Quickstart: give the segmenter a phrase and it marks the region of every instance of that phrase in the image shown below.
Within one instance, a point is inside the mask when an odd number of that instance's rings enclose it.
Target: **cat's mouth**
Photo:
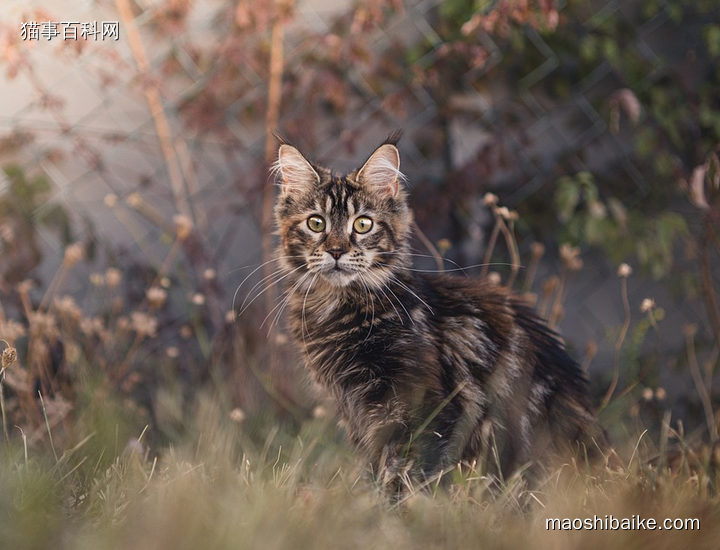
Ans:
[[[351,283],[356,277],[356,273],[352,270],[336,264],[322,272],[323,277],[330,283],[336,286],[345,286]]]

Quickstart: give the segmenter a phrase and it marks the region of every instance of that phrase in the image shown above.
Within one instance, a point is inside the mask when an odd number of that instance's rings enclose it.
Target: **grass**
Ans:
[[[78,428],[90,431],[53,454],[49,440],[31,447],[28,452],[14,440],[3,446],[0,464],[0,548],[137,549],[348,548],[575,548],[580,547],[677,548],[679,544],[692,544],[694,548],[715,548],[720,534],[720,500],[716,495],[717,463],[711,455],[695,457],[690,450],[681,453],[672,470],[649,463],[647,456],[669,443],[646,441],[647,435],[621,449],[622,467],[592,469],[581,463],[560,464],[548,477],[530,490],[519,474],[501,483],[465,466],[451,473],[453,483],[447,488],[410,489],[406,500],[395,505],[386,498],[339,435],[331,418],[309,420],[293,435],[271,419],[248,419],[238,423],[209,395],[199,397],[184,439],[153,449],[151,432],[141,427],[125,441],[120,434],[133,432],[106,420],[119,410],[104,400],[76,413]],[[699,518],[700,531],[599,531],[547,532],[545,518],[582,517],[620,517]]]

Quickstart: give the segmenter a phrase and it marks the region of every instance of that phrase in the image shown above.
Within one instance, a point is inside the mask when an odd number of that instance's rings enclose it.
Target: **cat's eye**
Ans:
[[[307,224],[310,229],[314,232],[322,232],[325,227],[325,220],[321,217],[316,215],[312,215],[307,220]]]
[[[356,232],[361,234],[366,233],[371,229],[373,225],[373,221],[368,217],[364,216],[360,216],[356,218],[353,224],[353,227]]]

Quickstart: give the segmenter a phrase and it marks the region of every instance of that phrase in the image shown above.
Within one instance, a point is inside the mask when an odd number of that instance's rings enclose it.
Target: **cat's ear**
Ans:
[[[310,189],[319,183],[320,179],[318,174],[312,166],[296,148],[287,144],[283,144],[279,146],[278,154],[278,158],[274,168],[279,173],[281,186],[281,195],[285,196],[292,193],[302,192]]]
[[[399,152],[395,145],[389,143],[385,143],[376,149],[360,170],[358,171],[357,178],[360,183],[374,192],[384,196],[397,197],[400,189],[399,180],[404,179],[404,175],[399,171],[400,163]]]

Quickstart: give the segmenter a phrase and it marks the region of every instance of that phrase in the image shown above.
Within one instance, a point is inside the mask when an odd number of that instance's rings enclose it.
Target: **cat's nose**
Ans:
[[[336,261],[340,259],[341,256],[347,252],[347,248],[335,247],[333,248],[327,250],[327,251]]]

